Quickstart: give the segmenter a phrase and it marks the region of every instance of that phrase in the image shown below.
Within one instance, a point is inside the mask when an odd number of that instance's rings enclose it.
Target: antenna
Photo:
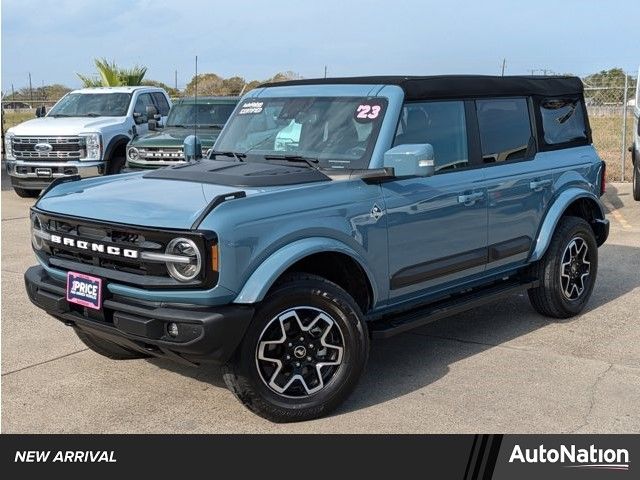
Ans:
[[[198,58],[196,54],[195,59],[195,92],[194,107],[195,111],[194,132],[194,136],[198,137],[197,136],[198,111],[198,105],[197,101],[198,97],[198,92],[197,88],[198,84]]]

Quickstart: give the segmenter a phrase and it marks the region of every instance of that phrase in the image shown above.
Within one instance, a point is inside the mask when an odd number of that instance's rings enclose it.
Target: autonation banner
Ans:
[[[480,480],[499,479],[638,479],[637,454],[640,450],[640,436],[586,435],[427,435],[280,435],[251,436],[231,435],[147,435],[54,435],[50,436],[2,435],[0,441],[2,448],[0,471],[15,474],[7,478],[27,478],[31,475],[43,476],[51,472],[64,473],[66,479],[87,478],[87,474],[104,473],[113,478],[131,478],[134,472],[144,473],[145,478],[184,478],[196,472],[216,471],[212,478],[236,479],[251,478],[267,479],[295,477],[333,479],[353,478],[360,479],[382,478],[386,480],[402,478]],[[329,463],[326,469],[318,465],[318,461]]]

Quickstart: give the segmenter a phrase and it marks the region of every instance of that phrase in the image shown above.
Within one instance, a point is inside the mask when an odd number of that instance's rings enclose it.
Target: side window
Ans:
[[[580,140],[587,140],[587,135],[582,104],[579,99],[575,98],[545,98],[540,103],[540,109],[545,143],[549,145],[555,145]]]
[[[148,120],[146,116],[146,106],[155,106],[149,93],[145,93],[138,96],[138,98],[134,107],[134,116],[138,116],[135,114],[139,114],[143,119],[143,123],[147,122]]]
[[[160,115],[163,116],[167,116],[169,112],[170,108],[169,104],[165,96],[160,92],[152,92],[153,99]]]
[[[523,98],[505,98],[503,99],[496,99],[476,100],[476,106],[483,161],[487,163],[492,163],[526,158],[527,152],[532,139],[532,132],[527,100]]]
[[[420,144],[427,143],[431,144],[434,150],[436,172],[446,171],[469,166],[468,143],[464,101],[432,101],[431,102],[409,103],[405,104],[393,146],[405,144]]]

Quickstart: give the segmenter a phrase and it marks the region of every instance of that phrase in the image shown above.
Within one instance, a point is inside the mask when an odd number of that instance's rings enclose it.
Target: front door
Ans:
[[[483,273],[487,259],[487,213],[486,190],[483,185],[483,169],[474,168],[471,160],[467,108],[464,101],[432,101],[405,104],[394,145],[428,143],[434,148],[436,175],[427,178],[417,177],[396,180],[383,183],[382,188],[387,216],[389,249],[390,303],[401,302],[405,296],[414,298],[422,293],[431,293],[454,284],[461,278]]]

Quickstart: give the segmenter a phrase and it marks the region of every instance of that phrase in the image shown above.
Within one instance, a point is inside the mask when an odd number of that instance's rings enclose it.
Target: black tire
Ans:
[[[361,310],[351,296],[337,285],[321,277],[308,274],[294,274],[288,276],[269,293],[256,312],[249,328],[233,359],[223,369],[224,379],[228,387],[247,408],[258,415],[271,421],[280,423],[310,420],[328,414],[346,399],[356,385],[365,367],[369,350],[369,336]],[[282,340],[261,349],[260,345],[267,340],[274,340],[266,337],[273,328],[280,329]],[[258,357],[277,354],[282,360],[280,368]],[[323,318],[315,324],[321,324],[325,330],[319,333],[316,328],[312,328],[313,318]],[[328,366],[325,355],[333,355],[331,360],[338,362],[338,366]],[[298,357],[302,363],[295,364],[302,345],[309,351]],[[270,386],[272,382],[279,388],[290,386],[280,394]],[[294,310],[302,321],[294,323],[290,316]],[[308,332],[298,329],[303,325],[310,328]],[[342,339],[342,351],[335,347]],[[285,330],[296,339],[291,339],[285,334]],[[326,363],[321,367],[316,367],[316,363]],[[267,348],[274,348],[274,353],[268,352]],[[329,341],[325,341],[329,334],[333,335]],[[299,373],[302,379],[294,380]]]
[[[107,163],[106,174],[109,175],[120,174],[125,166],[126,161],[126,157],[122,156],[118,156],[120,157],[115,157],[110,159]]]
[[[594,233],[590,225],[583,218],[567,216],[562,218],[557,226],[550,244],[543,258],[531,267],[531,275],[540,281],[539,286],[528,291],[529,297],[532,305],[537,312],[548,317],[563,319],[577,315],[583,310],[592,293],[597,275],[598,261],[598,251]],[[575,264],[571,261],[573,257],[569,248],[575,240],[573,251],[577,251]],[[563,269],[563,262],[570,261]],[[584,253],[583,244],[588,249]],[[566,273],[561,279],[561,271]],[[588,266],[583,263],[584,259],[588,262]],[[570,289],[570,296],[566,293]],[[588,271],[588,275],[582,275]]]
[[[147,358],[150,356],[139,351],[131,350],[104,339],[95,336],[79,330],[76,330],[76,334],[83,343],[93,351],[101,355],[114,360],[126,360]]]
[[[632,186],[633,192],[633,197],[635,201],[640,201],[640,162],[636,157],[633,167],[633,182]]]
[[[37,190],[25,189],[17,187],[13,187],[14,190],[17,195],[22,198],[34,198],[38,197],[41,191],[42,190]]]

